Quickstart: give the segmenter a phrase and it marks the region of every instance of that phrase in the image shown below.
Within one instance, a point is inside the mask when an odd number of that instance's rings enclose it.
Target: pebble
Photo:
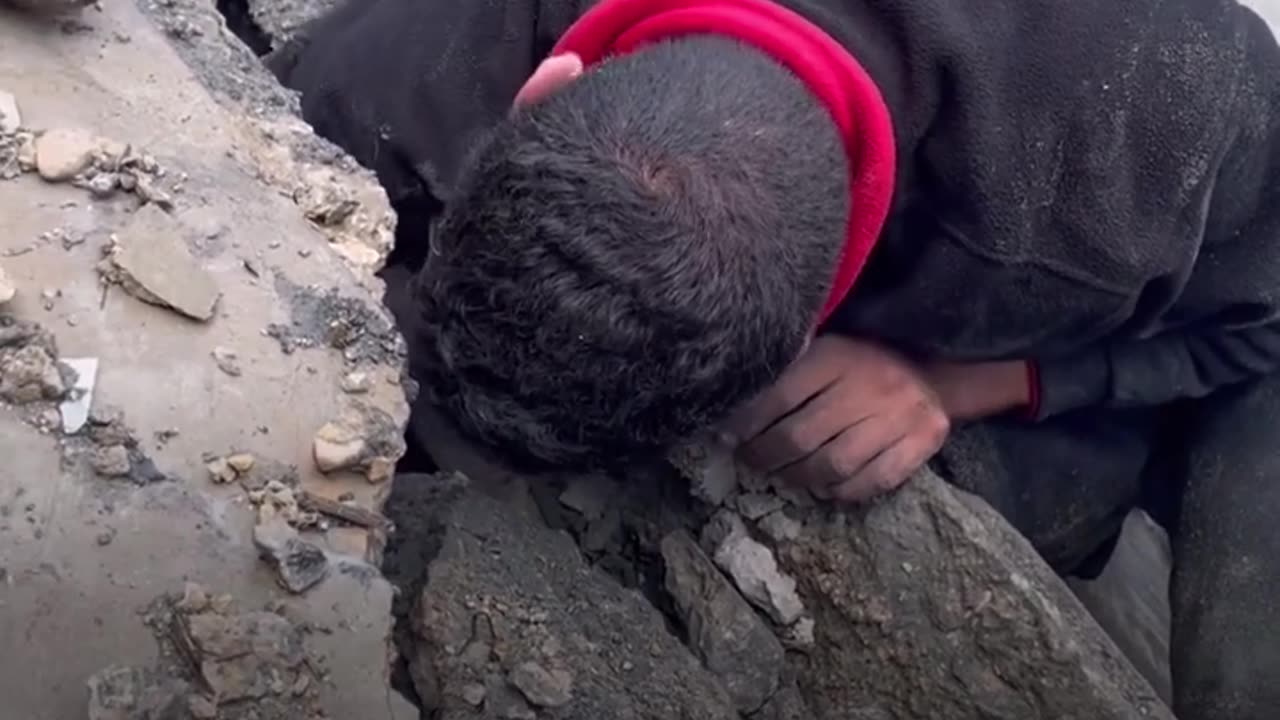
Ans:
[[[22,125],[22,120],[16,97],[7,91],[0,90],[0,134],[15,134]]]
[[[373,384],[371,376],[367,372],[361,371],[353,371],[344,376],[340,382],[340,389],[349,394],[362,394],[366,393],[371,389]]]
[[[798,594],[795,581],[780,570],[773,554],[768,548],[751,537],[741,519],[731,513],[721,513],[711,523],[722,536],[717,543],[713,558],[716,565],[730,577],[746,599],[769,615],[779,625],[792,625],[804,615],[804,606]]]
[[[226,458],[218,458],[207,463],[206,468],[212,481],[217,484],[227,484],[235,481],[237,477],[236,472],[230,465]]]
[[[215,347],[211,353],[217,367],[226,374],[233,377],[238,377],[243,373],[239,362],[238,356],[234,351],[221,347]]]
[[[368,446],[360,432],[344,424],[336,422],[328,422],[318,430],[313,441],[313,455],[318,468],[321,472],[328,473],[357,466],[362,460]]]
[[[60,399],[66,395],[67,390],[66,383],[55,359],[42,347],[32,343],[0,359],[0,399],[20,404],[39,401]]]
[[[564,670],[548,670],[536,662],[526,662],[519,665],[511,671],[509,680],[531,704],[545,708],[558,708],[567,705],[572,699],[573,676]]]
[[[798,538],[802,530],[802,526],[800,522],[791,518],[781,509],[765,516],[758,521],[758,528],[775,542],[789,542]]]
[[[239,453],[229,456],[226,460],[227,464],[238,474],[244,474],[250,472],[253,468],[256,462],[256,458],[251,454],[247,453]]]
[[[128,475],[131,470],[131,463],[127,448],[122,445],[112,445],[105,447],[97,448],[93,453],[91,461],[94,469],[99,475],[106,477],[120,477]]]
[[[280,518],[256,525],[254,532],[254,542],[261,556],[275,569],[279,584],[291,593],[300,594],[321,582],[329,573],[328,558],[320,548],[299,538],[296,531]]]
[[[383,457],[375,457],[369,461],[366,471],[366,478],[370,484],[380,484],[390,479],[394,471],[394,464],[390,459]]]
[[[0,265],[0,306],[12,301],[16,295],[17,289],[4,270]]]
[[[785,504],[783,500],[775,495],[763,493],[749,493],[740,495],[734,500],[740,514],[748,520],[757,520],[769,514],[782,508]]]
[[[42,133],[36,140],[36,169],[42,178],[51,182],[64,182],[72,179],[90,167],[101,142],[94,134],[79,128],[55,128]]]

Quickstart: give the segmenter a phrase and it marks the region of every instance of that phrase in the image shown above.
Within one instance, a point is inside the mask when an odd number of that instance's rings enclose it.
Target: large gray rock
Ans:
[[[667,627],[661,614],[636,591],[626,590],[608,576],[586,565],[569,535],[548,529],[527,507],[493,499],[468,488],[447,505],[439,515],[439,553],[431,563],[414,617],[419,641],[416,656],[411,659],[416,686],[428,710],[443,720],[462,720],[552,717],[568,720],[598,720],[602,718],[729,720],[739,717],[727,692]]]

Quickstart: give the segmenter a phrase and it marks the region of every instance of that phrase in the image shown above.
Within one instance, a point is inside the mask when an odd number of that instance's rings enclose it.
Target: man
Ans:
[[[309,43],[278,58],[274,69],[301,94],[306,119],[377,172],[403,219],[396,262],[419,267],[401,321],[412,336],[411,363],[426,392],[471,437],[526,466],[608,466],[713,425],[748,461],[838,501],[861,501],[896,487],[947,443],[936,464],[946,477],[991,501],[1064,574],[1097,571],[1130,508],[1147,506],[1174,535],[1173,660],[1176,712],[1185,720],[1270,718],[1280,701],[1280,606],[1270,595],[1280,584],[1280,453],[1272,452],[1280,433],[1280,189],[1277,148],[1280,51],[1263,21],[1231,0],[997,0],[976,5],[942,0],[496,0],[368,0],[340,10],[311,29]]]

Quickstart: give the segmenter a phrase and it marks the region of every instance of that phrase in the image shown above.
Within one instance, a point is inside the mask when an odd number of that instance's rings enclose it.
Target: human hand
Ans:
[[[1034,405],[1032,388],[1034,383],[1027,363],[1023,361],[997,361],[959,364],[955,363],[935,363],[924,367],[921,372],[937,394],[946,413],[952,420],[961,421],[977,420],[1018,408],[1027,408]]]
[[[820,497],[852,502],[865,500],[898,487],[940,449],[949,431],[949,421],[935,392],[908,361],[875,344],[827,334],[815,340],[806,352],[773,385],[733,415],[725,425],[722,433],[749,465],[805,487]]]

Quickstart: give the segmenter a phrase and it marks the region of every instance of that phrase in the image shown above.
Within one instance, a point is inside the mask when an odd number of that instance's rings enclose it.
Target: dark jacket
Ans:
[[[1231,0],[789,0],[785,2],[843,42],[879,84],[893,116],[900,160],[895,205],[886,230],[853,292],[829,325],[834,330],[876,339],[921,356],[955,360],[1023,358],[1040,365],[1041,417],[1090,406],[1140,406],[1205,395],[1217,387],[1280,369],[1280,50],[1263,20]],[[282,81],[302,92],[304,117],[321,133],[376,171],[399,208],[444,201],[466,150],[481,132],[501,119],[522,82],[588,2],[584,0],[357,0],[357,4],[312,27],[310,45],[275,63]]]

